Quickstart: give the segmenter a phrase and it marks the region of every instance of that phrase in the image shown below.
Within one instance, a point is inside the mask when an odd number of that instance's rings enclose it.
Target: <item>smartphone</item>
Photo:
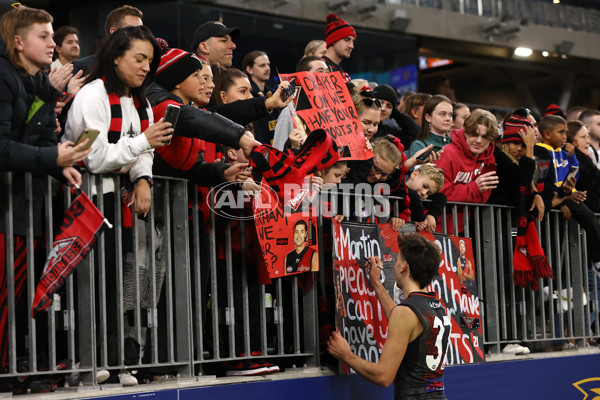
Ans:
[[[575,177],[578,172],[579,168],[578,166],[570,166],[568,173],[563,181],[563,185],[565,181],[566,182],[571,178]]]
[[[418,159],[416,160],[423,161],[427,161],[427,160],[431,154],[435,152],[436,153],[442,150],[443,148],[444,147],[436,146],[434,145],[431,149],[425,152],[416,158]]]
[[[88,143],[85,145],[84,149],[87,149],[92,146],[93,143],[99,135],[100,131],[96,129],[87,128],[83,130],[83,131],[75,143],[75,146],[81,143],[86,139],[89,139]]]
[[[69,94],[70,93],[63,92],[63,93],[59,99],[57,100],[60,102],[62,102],[66,104],[73,98],[73,95]]]
[[[295,79],[294,81],[293,79],[289,81],[290,84],[288,88],[284,90],[283,90],[282,94],[283,98],[282,99],[284,102],[290,97],[294,95],[295,91]]]
[[[174,129],[176,125],[180,111],[180,107],[172,104],[169,104],[167,107],[163,118],[165,122],[169,122],[172,124],[172,128]],[[162,142],[167,145],[172,141],[169,140]]]

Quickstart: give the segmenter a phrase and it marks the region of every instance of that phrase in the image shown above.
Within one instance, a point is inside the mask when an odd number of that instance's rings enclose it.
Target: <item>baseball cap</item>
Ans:
[[[192,52],[195,53],[200,43],[203,42],[212,37],[223,37],[228,34],[230,35],[233,41],[235,41],[240,37],[241,33],[240,29],[236,27],[232,28],[228,28],[222,23],[218,21],[210,21],[205,23],[204,23],[197,28],[194,34],[192,44]]]

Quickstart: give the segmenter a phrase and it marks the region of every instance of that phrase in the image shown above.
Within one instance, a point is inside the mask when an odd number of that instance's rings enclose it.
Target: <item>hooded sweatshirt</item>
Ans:
[[[481,192],[475,180],[480,175],[496,169],[494,154],[495,144],[491,143],[480,155],[476,156],[469,150],[463,129],[451,131],[451,143],[445,146],[440,159],[436,163],[444,172],[444,184],[440,192],[446,195],[448,200],[452,202],[485,203],[491,194],[490,190]],[[459,207],[457,215],[457,232],[464,232],[464,218],[462,208]],[[452,215],[450,209],[446,217],[448,233],[452,233]],[[441,223],[438,223],[437,231],[441,231]]]

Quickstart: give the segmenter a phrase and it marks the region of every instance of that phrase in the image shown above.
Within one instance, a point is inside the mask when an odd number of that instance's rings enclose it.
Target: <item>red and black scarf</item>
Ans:
[[[109,104],[110,104],[111,120],[108,134],[108,143],[117,143],[121,136],[123,119],[123,114],[121,106],[120,96],[113,92],[108,94]],[[137,97],[133,96],[134,104],[139,115],[142,133],[149,127],[149,119],[146,107],[146,104],[142,104]]]
[[[553,271],[540,244],[538,234],[535,225],[536,217],[530,213],[526,212],[524,200],[526,196],[532,194],[532,188],[520,187],[518,204],[519,222],[513,258],[513,280],[515,285],[523,287],[531,286],[532,290],[538,290],[539,286],[538,281],[539,278],[553,278]]]

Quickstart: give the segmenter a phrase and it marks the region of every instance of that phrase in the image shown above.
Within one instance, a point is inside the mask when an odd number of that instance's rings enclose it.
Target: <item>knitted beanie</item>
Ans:
[[[566,120],[567,118],[563,110],[556,104],[550,104],[547,108],[544,114],[545,115],[557,115],[565,119]]]
[[[397,106],[398,100],[397,94],[395,90],[390,86],[386,84],[381,85],[377,86],[373,89],[373,94],[376,99],[385,100],[391,103],[394,108]]]
[[[325,32],[326,47],[330,47],[332,45],[336,42],[348,36],[352,36],[357,39],[355,29],[344,20],[340,18],[335,14],[329,14],[326,19],[326,34]]]
[[[504,124],[504,128],[502,138],[502,143],[516,142],[517,143],[523,143],[523,137],[518,133],[522,130],[525,131],[527,126],[532,127],[531,122],[527,118],[516,115],[513,115],[506,120]]]
[[[199,58],[193,54],[177,48],[170,48],[172,49],[167,49],[161,57],[160,63],[155,75],[155,82],[164,88],[170,91],[178,84],[182,82],[198,69],[202,69],[202,64]]]

